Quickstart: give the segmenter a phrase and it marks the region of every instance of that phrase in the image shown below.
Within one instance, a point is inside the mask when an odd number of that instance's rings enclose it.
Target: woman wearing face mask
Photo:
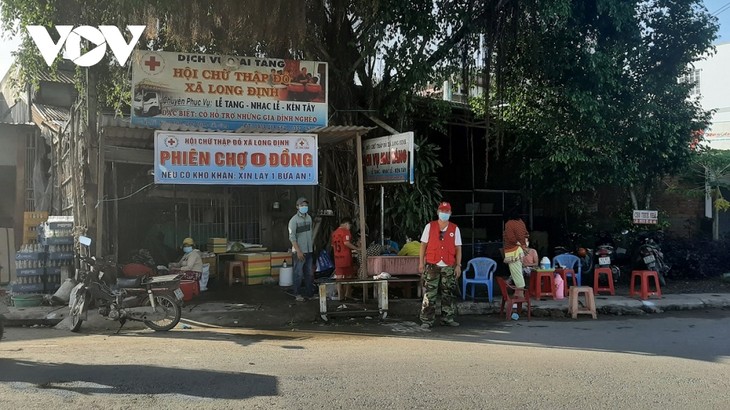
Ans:
[[[519,298],[524,296],[525,281],[523,273],[523,268],[522,259],[525,254],[524,248],[527,248],[527,239],[529,234],[523,220],[522,220],[518,210],[514,209],[507,214],[507,220],[504,227],[503,239],[505,262],[509,265],[510,275],[516,289],[514,296]]]
[[[183,279],[188,280],[200,280],[203,268],[202,258],[199,250],[194,249],[194,243],[193,239],[188,237],[183,240],[182,247],[184,254],[179,263],[181,272],[184,276]]]

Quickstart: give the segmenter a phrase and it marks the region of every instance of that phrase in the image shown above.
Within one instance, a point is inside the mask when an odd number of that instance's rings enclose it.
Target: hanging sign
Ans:
[[[314,185],[318,184],[317,136],[313,134],[245,134],[155,131],[155,151],[154,174],[155,183],[160,184],[246,185]]]
[[[365,166],[365,183],[414,183],[414,132],[405,133],[371,139],[369,139],[363,142],[363,162]]]
[[[165,52],[136,50],[132,56],[132,111],[131,122],[136,125],[154,128],[170,123],[211,130],[289,132],[301,132],[327,125],[327,62],[266,58],[238,57],[192,53]]]
[[[633,224],[658,224],[658,211],[652,210],[633,210]]]

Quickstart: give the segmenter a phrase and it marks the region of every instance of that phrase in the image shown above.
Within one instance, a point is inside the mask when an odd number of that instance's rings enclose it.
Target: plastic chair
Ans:
[[[517,304],[518,311],[522,311],[522,304],[527,303],[527,310],[528,322],[531,318],[531,306],[529,289],[525,289],[524,297],[520,298],[516,298],[514,295],[510,296],[508,289],[514,290],[514,286],[508,286],[504,278],[497,276],[497,282],[502,295],[502,299],[500,309],[500,317],[506,309],[505,320],[509,320],[512,316],[513,304]]]
[[[497,267],[497,263],[492,259],[484,257],[471,259],[468,263],[467,267],[462,274],[462,297],[464,301],[466,298],[466,290],[468,285],[472,283],[471,296],[473,300],[475,297],[475,289],[477,284],[483,284],[487,286],[488,299],[490,303],[493,301],[493,277]],[[474,272],[474,279],[468,279],[466,273],[469,272]]]
[[[580,260],[577,256],[569,254],[563,254],[554,257],[552,263],[553,263],[553,267],[557,267],[556,263],[557,264],[564,268],[566,276],[569,276],[577,279],[577,285],[581,287],[581,280],[582,268]],[[565,284],[567,290],[567,280]]]

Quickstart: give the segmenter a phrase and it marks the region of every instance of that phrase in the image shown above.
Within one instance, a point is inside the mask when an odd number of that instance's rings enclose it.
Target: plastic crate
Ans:
[[[27,260],[41,260],[45,259],[45,252],[18,252],[15,259],[16,261]]]
[[[75,257],[73,252],[51,252],[49,253],[48,254],[48,259],[51,260],[71,260]]]
[[[367,256],[367,272],[369,276],[379,275],[382,272],[386,272],[394,276],[415,275],[420,275],[418,271],[419,257],[415,256]]]
[[[48,228],[52,230],[71,229],[75,226],[73,222],[65,221],[48,221],[47,224]]]
[[[45,283],[35,283],[31,284],[14,284],[11,288],[14,293],[31,293],[44,292],[45,287]]]
[[[16,276],[20,277],[35,276],[40,276],[44,275],[45,271],[46,268],[40,267],[38,268],[22,268],[16,269]]]
[[[73,245],[74,243],[74,237],[72,236],[68,236],[66,237],[51,237],[47,238],[43,237],[41,239],[41,243],[45,245]]]

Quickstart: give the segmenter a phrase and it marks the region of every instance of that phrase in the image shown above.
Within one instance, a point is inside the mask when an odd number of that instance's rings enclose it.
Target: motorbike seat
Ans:
[[[117,281],[117,286],[121,288],[133,288],[140,287],[144,276],[137,276],[139,277],[129,278],[118,278]]]

